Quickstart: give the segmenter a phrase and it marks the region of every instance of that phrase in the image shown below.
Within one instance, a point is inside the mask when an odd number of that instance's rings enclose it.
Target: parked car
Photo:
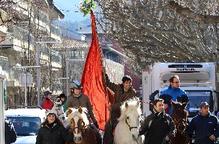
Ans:
[[[36,139],[37,133],[39,129],[41,124],[45,119],[45,111],[44,109],[34,108],[21,108],[17,109],[10,109],[5,111],[5,116],[8,120],[12,122],[15,128],[15,130],[17,134],[17,139],[15,143],[16,144],[34,144],[36,143]]]

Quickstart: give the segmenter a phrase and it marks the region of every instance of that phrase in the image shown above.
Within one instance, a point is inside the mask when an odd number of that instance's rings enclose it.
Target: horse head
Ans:
[[[182,103],[184,104],[177,102],[172,102],[173,110],[172,117],[177,130],[177,132],[182,133],[184,133],[188,124],[188,113],[185,109],[186,105],[186,103]]]
[[[86,114],[87,110],[88,109],[84,108],[79,107],[78,109],[74,108],[69,108],[66,113],[67,117],[67,120],[69,124],[71,132],[72,131],[74,135],[74,142],[77,144],[78,144],[82,143],[83,139],[83,133],[88,125],[89,125],[89,121]]]
[[[137,99],[131,99],[127,101],[126,101],[122,104],[120,108],[121,110],[121,114],[119,118],[118,117],[119,124],[120,122],[128,128],[128,130],[131,134],[131,135],[135,141],[137,140],[139,132],[137,131],[139,131],[140,123],[140,117],[142,113],[141,114],[140,101]]]

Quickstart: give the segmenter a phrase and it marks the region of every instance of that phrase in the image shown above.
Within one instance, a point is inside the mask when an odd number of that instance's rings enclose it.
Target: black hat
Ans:
[[[129,75],[125,75],[122,79],[123,84],[125,81],[132,81],[132,79]]]
[[[47,95],[52,94],[52,92],[50,91],[45,91],[44,94],[44,96],[49,96]]]
[[[198,107],[202,108],[205,107],[209,107],[209,104],[206,102],[201,102],[200,106]]]

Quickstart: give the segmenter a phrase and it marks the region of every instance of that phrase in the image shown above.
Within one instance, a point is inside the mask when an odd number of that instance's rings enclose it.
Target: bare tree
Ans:
[[[207,0],[203,1],[195,0],[125,0],[97,0],[98,3],[102,10],[103,18],[98,20],[102,23],[104,29],[109,36],[118,41],[125,50],[128,56],[136,63],[135,68],[143,68],[149,64],[159,61],[167,62],[168,61],[174,62],[191,61],[215,61],[219,47],[219,5],[218,0]]]

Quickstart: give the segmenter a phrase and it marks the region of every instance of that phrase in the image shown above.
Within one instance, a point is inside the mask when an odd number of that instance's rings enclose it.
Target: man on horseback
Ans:
[[[106,85],[109,89],[113,91],[114,95],[114,102],[111,106],[110,114],[110,118],[107,123],[105,127],[104,140],[104,144],[112,144],[113,142],[113,133],[116,126],[118,122],[117,118],[119,118],[121,112],[120,111],[120,107],[122,103],[123,102],[131,98],[136,97],[136,92],[132,86],[132,79],[130,76],[126,75],[122,78],[122,84],[118,84],[112,83],[109,79],[107,74],[105,75],[106,81]]]
[[[71,92],[70,96],[68,96],[67,103],[67,108],[76,108],[83,107],[87,108],[88,112],[88,116],[92,121],[93,125],[92,126],[96,131],[98,138],[98,143],[101,143],[102,141],[101,137],[98,130],[99,128],[97,121],[94,115],[92,106],[88,96],[86,96],[81,92],[82,88],[81,83],[78,81],[73,81],[70,86]]]
[[[186,95],[185,91],[180,88],[180,80],[178,75],[173,75],[169,80],[170,85],[166,88],[160,91],[160,99],[161,97],[164,101],[165,105],[165,109],[168,114],[172,114],[172,108],[171,103],[172,101],[176,101],[181,103],[185,103],[187,104],[189,100],[187,95]]]
[[[175,128],[171,117],[167,114],[165,113],[164,108],[164,100],[162,99],[155,99],[153,102],[153,109],[152,114],[146,117],[141,126],[139,133],[139,135],[145,135],[145,137],[144,144],[166,144],[169,139],[168,135],[173,135],[174,133]]]
[[[98,128],[99,128],[97,121],[93,113],[93,109],[88,96],[85,96],[81,91],[82,87],[79,81],[73,81],[70,86],[71,92],[70,96],[68,96],[67,103],[67,108],[71,108],[69,107],[76,108],[83,107],[87,108],[89,116],[91,119],[94,125]]]

